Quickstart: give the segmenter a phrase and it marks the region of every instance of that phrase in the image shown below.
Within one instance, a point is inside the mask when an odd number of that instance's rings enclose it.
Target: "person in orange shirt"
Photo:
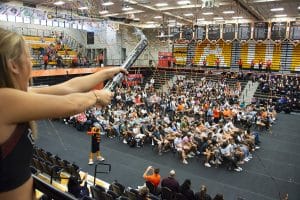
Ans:
[[[217,123],[219,122],[220,116],[220,112],[218,108],[216,106],[213,110],[213,114],[214,122]]]
[[[243,64],[242,59],[239,59],[238,62],[239,70],[242,70],[243,66]]]
[[[160,172],[159,168],[153,168],[152,166],[148,166],[148,167],[145,171],[143,175],[143,179],[144,177],[145,181],[147,181],[151,182],[154,186],[156,189],[160,183],[161,175],[160,177],[159,170]],[[151,170],[151,174],[150,175],[148,174]]]

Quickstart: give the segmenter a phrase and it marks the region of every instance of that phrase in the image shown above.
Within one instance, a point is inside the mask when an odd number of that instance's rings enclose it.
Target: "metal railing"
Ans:
[[[105,173],[107,174],[111,172],[111,164],[103,163],[98,162],[95,166],[94,173],[94,178],[93,185],[96,185],[96,177],[98,173]],[[104,171],[98,171],[98,165],[105,166],[109,167],[108,168],[108,170]]]
[[[60,200],[75,200],[78,198],[76,198],[70,194],[65,192],[63,192],[59,190],[50,184],[44,181],[40,178],[35,175],[32,175],[32,176],[34,183],[34,188],[41,192],[49,197],[49,199]]]

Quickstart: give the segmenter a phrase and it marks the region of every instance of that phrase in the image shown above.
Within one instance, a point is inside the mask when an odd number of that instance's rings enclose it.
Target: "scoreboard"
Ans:
[[[241,23],[239,24],[238,25],[238,39],[243,40],[249,40],[251,36],[251,23]]]
[[[271,39],[274,40],[284,40],[286,37],[287,22],[272,22],[271,27]]]
[[[235,23],[230,23],[226,24],[223,24],[223,39],[226,40],[233,40],[235,39],[236,25]]]
[[[268,37],[268,27],[269,23],[267,22],[255,22],[254,25],[254,29],[253,38],[256,40],[266,40]]]
[[[206,25],[198,25],[196,26],[195,27],[195,39],[198,40],[205,40],[206,36]]]
[[[300,40],[300,21],[291,21],[290,24],[290,39],[293,40]]]
[[[208,25],[208,39],[211,40],[219,40],[220,38],[220,25],[218,24],[212,24]]]

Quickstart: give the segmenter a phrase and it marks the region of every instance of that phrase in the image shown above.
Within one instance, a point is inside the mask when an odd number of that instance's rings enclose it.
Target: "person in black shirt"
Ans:
[[[174,192],[177,192],[175,193],[179,192],[179,186],[180,188],[178,181],[174,178],[175,176],[175,171],[173,170],[171,170],[169,176],[165,178],[162,180],[161,185],[163,187],[167,187]]]
[[[195,193],[195,200],[212,200],[211,196],[205,192],[207,192],[207,189],[205,185],[202,185],[200,189],[200,192]]]
[[[195,200],[194,193],[192,189],[191,191],[191,181],[190,179],[186,179],[180,187],[179,191],[188,199],[186,200]]]

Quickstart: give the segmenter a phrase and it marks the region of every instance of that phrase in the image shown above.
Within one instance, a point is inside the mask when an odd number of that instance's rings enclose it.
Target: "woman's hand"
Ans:
[[[123,72],[126,76],[128,73],[128,71],[123,67],[113,67],[109,69],[108,68],[107,73],[108,79],[110,79],[114,77],[114,75],[115,75],[121,72],[122,74]]]
[[[101,90],[95,90],[93,91],[97,99],[96,105],[98,105],[102,107],[104,107],[109,104],[114,96],[114,93],[109,91],[110,90],[103,89]]]

